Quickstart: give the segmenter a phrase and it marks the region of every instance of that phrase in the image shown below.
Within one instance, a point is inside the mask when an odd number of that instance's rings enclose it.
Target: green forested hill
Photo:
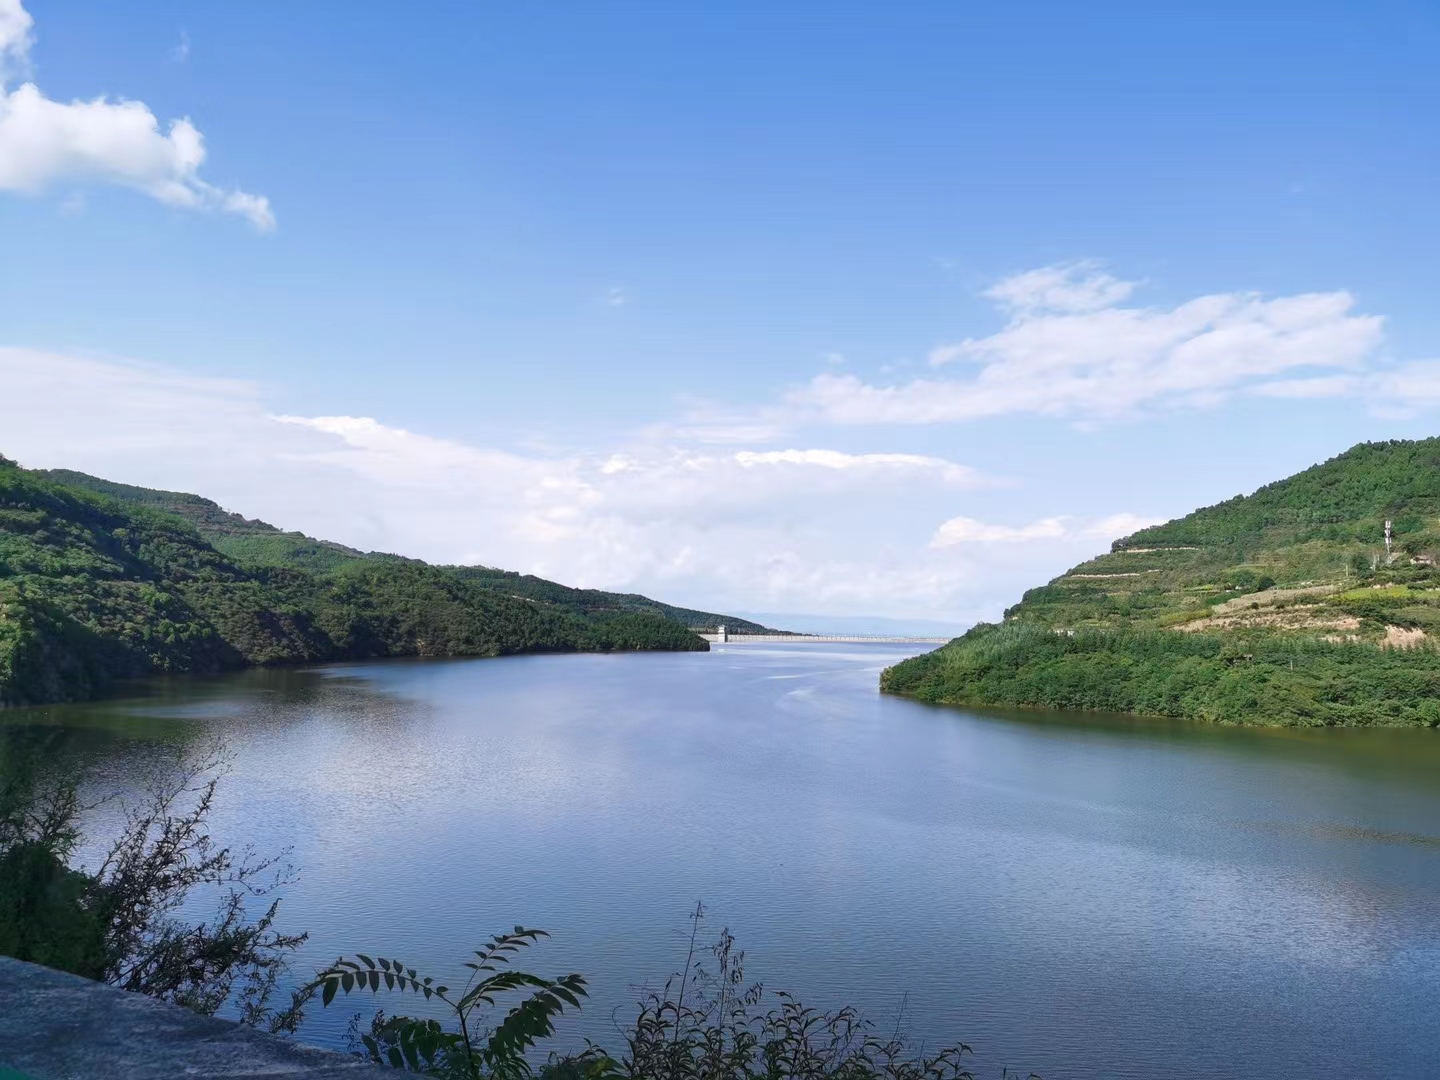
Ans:
[[[219,551],[237,560],[262,565],[326,571],[333,569],[346,562],[365,557],[364,553],[333,542],[316,540],[298,533],[283,531],[269,524],[226,511],[213,501],[193,494],[151,489],[118,483],[70,470],[34,470],[33,475],[70,487],[84,489],[123,502],[175,514],[187,520],[204,539]]]
[[[613,594],[584,593],[587,603],[566,603],[564,587],[534,579],[520,579],[562,591],[554,597],[529,596],[523,588],[501,589],[481,572],[353,551],[232,515],[200,497],[117,485],[79,474],[30,472],[0,457],[0,704],[74,700],[98,694],[116,679],[160,672],[213,672],[246,665],[403,655],[488,656],[527,651],[707,648],[667,607],[641,597],[620,597],[608,605],[600,599]]]
[[[269,524],[228,512],[211,500],[196,495],[124,485],[70,470],[36,470],[32,474],[70,486],[82,488],[126,502],[161,510],[184,517],[209,544],[235,560],[253,565],[327,571],[358,560],[408,561],[392,555],[362,552],[331,541],[317,540],[297,532],[285,532]],[[737,632],[776,632],[756,623],[723,614],[675,607],[638,594],[623,594],[569,587],[534,576],[485,567],[444,567],[470,585],[584,614],[657,614],[692,629],[710,629],[722,624]]]
[[[1440,726],[1440,439],[1363,444],[1295,476],[1116,541],[1112,550],[1027,593],[999,624],[983,624],[933,653],[904,662],[883,675],[883,689],[941,703],[1091,709],[1176,716],[1232,723]],[[1391,523],[1392,544],[1385,546],[1386,520]]]

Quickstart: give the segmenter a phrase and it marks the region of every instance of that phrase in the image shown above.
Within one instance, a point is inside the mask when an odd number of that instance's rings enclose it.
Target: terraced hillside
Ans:
[[[1027,593],[999,624],[983,624],[937,651],[891,668],[882,678],[883,689],[941,703],[1112,710],[1256,724],[1440,724],[1440,439],[1365,444],[1285,480],[1119,540],[1108,552]]]

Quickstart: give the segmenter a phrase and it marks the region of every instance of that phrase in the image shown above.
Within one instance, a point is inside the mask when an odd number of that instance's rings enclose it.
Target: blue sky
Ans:
[[[1440,17],[1433,4],[737,4],[471,5],[99,3],[0,0],[0,230],[8,257],[0,263],[0,450],[29,464],[77,466],[121,479],[193,489],[288,527],[439,560],[473,560],[724,608],[972,621],[1129,529],[1254,487],[1367,439],[1434,434],[1440,386],[1432,265],[1440,224],[1436,127]]]

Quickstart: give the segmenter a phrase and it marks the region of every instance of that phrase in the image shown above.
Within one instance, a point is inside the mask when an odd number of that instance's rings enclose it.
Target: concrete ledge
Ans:
[[[388,1071],[347,1055],[308,1046],[222,1020],[200,1016],[179,1007],[39,966],[0,956],[0,1066],[15,1069],[37,1080],[138,1080],[260,1078],[307,1080],[359,1080]]]

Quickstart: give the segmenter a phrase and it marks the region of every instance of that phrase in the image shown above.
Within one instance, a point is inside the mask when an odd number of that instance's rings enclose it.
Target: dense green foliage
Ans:
[[[260,860],[213,843],[207,827],[217,784],[216,761],[176,762],[156,773],[148,790],[127,809],[98,867],[76,868],[76,854],[82,842],[78,821],[90,807],[80,803],[78,771],[69,760],[63,733],[22,727],[0,729],[0,954],[38,963],[178,1004],[209,1016],[229,1005],[242,1021],[278,1031],[293,1031],[300,1020],[307,994],[292,995],[290,1006],[276,1011],[268,1005],[290,954],[306,937],[274,930],[279,901],[269,900],[260,916],[251,918],[246,905],[285,880],[275,860]],[[220,895],[213,918],[197,922],[178,914],[194,892]]]
[[[433,1018],[377,1015],[369,1032],[359,1036],[365,1053],[375,1062],[406,1070],[462,1080],[480,1080],[484,1077],[518,1077],[530,1074],[525,1055],[538,1041],[553,1034],[555,1021],[568,1006],[576,1009],[587,992],[585,979],[576,973],[549,980],[508,966],[517,953],[548,934],[518,926],[510,933],[497,935],[463,964],[470,973],[458,991],[395,960],[358,954],[355,959],[341,958],[317,976],[309,992],[319,992],[323,1005],[329,1006],[338,994],[356,991],[407,993],[441,1005],[455,1026],[449,1029]],[[485,1013],[496,1008],[500,997],[517,993],[526,994],[492,1027],[483,1026]]]
[[[199,497],[131,488],[73,474],[46,474],[24,470],[0,458],[0,705],[81,699],[101,692],[116,679],[162,672],[214,672],[248,665],[396,656],[493,656],[517,652],[638,649],[705,649],[705,643],[654,601],[604,604],[605,594],[581,593],[535,579],[518,579],[559,591],[556,597],[527,597],[521,589],[506,591],[469,570],[434,566],[393,556],[365,555],[240,518]],[[564,593],[579,593],[587,602],[567,604]]]
[[[936,703],[1076,709],[1182,717],[1229,724],[1440,726],[1440,660],[1432,651],[1381,650],[1365,643],[1330,643],[1302,636],[1273,633],[1181,633],[1171,630],[1078,630],[1072,635],[1018,622],[1004,625],[982,624],[951,645],[893,667],[882,675],[882,689]]]
[[[35,474],[132,504],[163,510],[186,519],[207,542],[234,561],[255,566],[327,571],[361,560],[388,562],[397,561],[397,556],[362,552],[333,542],[317,540],[297,532],[284,532],[269,524],[226,511],[214,502],[196,495],[123,485],[69,470],[51,470]],[[676,607],[639,595],[573,588],[530,575],[484,567],[463,566],[445,568],[469,584],[581,614],[655,614],[692,629],[708,629],[723,624],[738,632],[775,632],[752,622],[716,613]]]
[[[622,612],[659,615],[690,628],[708,630],[724,624],[732,633],[777,633],[777,631],[738,617],[677,607],[659,602],[638,594],[624,594],[568,587],[530,575],[482,567],[455,567],[451,570],[463,580],[507,594],[587,613]]]
[[[1390,518],[1401,550],[1413,555],[1440,545],[1440,439],[1396,441],[1360,444],[1332,459],[1293,476],[1168,523],[1139,531],[1116,546],[1204,545],[1270,551],[1319,541],[1372,548],[1382,540],[1384,520]]]
[[[397,557],[378,553],[365,553],[336,543],[314,539],[297,532],[283,532],[270,524],[225,511],[213,501],[195,495],[123,485],[69,470],[52,470],[37,474],[123,501],[166,511],[187,519],[207,542],[237,562],[270,567],[328,571],[357,560],[390,561]],[[610,613],[657,614],[692,629],[707,629],[723,624],[738,632],[775,632],[755,623],[722,614],[675,607],[641,595],[572,588],[534,576],[485,567],[468,566],[447,568],[466,582],[504,594],[586,614]]]
[[[940,703],[1107,710],[1182,717],[1228,723],[1324,725],[1440,725],[1440,653],[1431,634],[1440,633],[1440,439],[1364,444],[1288,479],[1116,541],[1110,551],[1027,593],[998,626],[982,625],[931,654],[904,662],[882,675],[882,689]],[[1393,527],[1390,552],[1384,542],[1386,521]]]
[[[625,1048],[617,1057],[593,1043],[581,1054],[555,1055],[539,1070],[540,1080],[975,1080],[965,1061],[971,1049],[962,1044],[926,1052],[912,1048],[898,1031],[883,1036],[852,1007],[825,1012],[806,1006],[785,992],[767,994],[762,985],[744,983],[744,955],[724,930],[707,958],[696,956],[696,937],[704,909],[697,906],[685,968],[642,999],[635,1020],[615,1026]],[[394,960],[357,955],[320,972],[311,987],[328,1007],[338,994],[396,992],[439,1003],[449,1021],[377,1013],[367,1032],[357,1035],[361,1053],[377,1063],[446,1080],[510,1080],[533,1074],[525,1053],[553,1033],[555,1020],[568,1008],[579,1008],[587,986],[579,974],[547,979],[507,967],[516,952],[545,934],[517,926],[512,934],[498,935],[463,966],[471,971],[463,988],[455,991]],[[502,994],[527,993],[495,1025],[483,1028],[480,1014],[496,1007]]]

